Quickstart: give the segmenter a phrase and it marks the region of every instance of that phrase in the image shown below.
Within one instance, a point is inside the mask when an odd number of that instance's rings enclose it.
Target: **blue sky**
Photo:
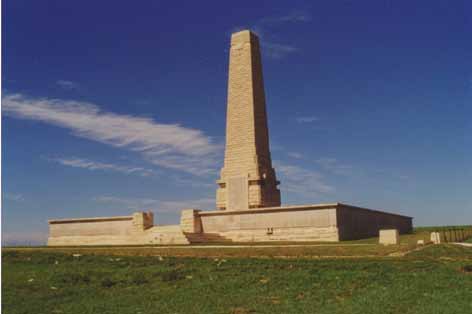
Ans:
[[[237,8],[225,2],[140,1],[135,3],[113,1],[17,1],[2,1],[2,233],[5,243],[39,243],[47,236],[47,219],[54,218],[123,215],[139,210],[154,210],[156,224],[177,223],[181,207],[214,208],[215,182],[223,159],[229,34],[244,28],[255,30],[261,40],[272,153],[285,205],[339,201],[412,215],[415,225],[472,224],[471,182],[472,178],[472,2],[466,1],[280,1],[238,1]]]

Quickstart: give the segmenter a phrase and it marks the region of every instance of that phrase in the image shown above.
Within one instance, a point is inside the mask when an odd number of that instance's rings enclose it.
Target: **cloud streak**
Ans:
[[[156,212],[176,213],[183,209],[187,208],[204,209],[211,209],[215,208],[215,200],[210,198],[203,198],[191,200],[177,201],[172,200],[168,201],[154,199],[140,198],[127,198],[112,196],[100,196],[95,198],[95,201],[102,203],[108,203],[117,204],[131,210],[152,210]]]
[[[303,159],[304,157],[304,155],[300,153],[296,152],[288,152],[287,155],[292,158],[299,159]]]
[[[314,116],[306,116],[304,117],[297,117],[296,120],[298,123],[311,123],[319,120],[319,118]]]
[[[29,98],[20,94],[14,94],[3,97],[2,102],[3,111],[6,115],[22,119],[35,120],[69,129],[73,135],[95,141],[115,147],[138,152],[148,161],[162,167],[188,172],[197,175],[204,175],[215,172],[214,165],[214,158],[221,148],[214,143],[212,139],[199,130],[185,127],[178,124],[168,124],[158,123],[149,118],[129,115],[122,115],[103,111],[97,106],[91,103],[74,101],[43,98]]]
[[[59,164],[72,167],[85,169],[93,171],[100,170],[105,171],[109,171],[122,173],[128,175],[137,175],[145,177],[148,176],[155,175],[155,171],[151,169],[144,168],[140,167],[132,167],[108,163],[104,163],[90,160],[73,157],[69,158],[48,158],[48,160],[59,163]]]
[[[78,87],[80,87],[78,83],[67,80],[59,80],[55,83],[60,87],[67,90],[75,90],[80,88]]]
[[[311,16],[308,12],[301,10],[294,10],[283,16],[269,17],[267,17],[260,20],[260,24],[276,24],[289,22],[293,23],[300,22],[307,22],[311,21],[312,17]]]
[[[277,172],[281,178],[281,188],[285,191],[295,193],[305,197],[311,197],[322,194],[326,194],[334,192],[334,187],[324,182],[324,177],[318,172],[295,165],[286,164],[279,161],[274,162]]]
[[[271,42],[263,42],[263,53],[269,57],[275,59],[279,59],[284,57],[288,55],[289,54],[299,51],[299,48],[290,45],[282,44]]]
[[[13,193],[9,193],[5,192],[7,193],[3,193],[3,198],[6,200],[18,202],[20,201],[24,201],[24,196],[21,194]]]
[[[299,52],[301,50],[296,46],[284,43],[280,43],[273,35],[273,30],[278,26],[290,23],[305,23],[311,21],[311,15],[307,12],[300,10],[294,10],[285,15],[265,17],[258,20],[250,28],[258,35],[261,42],[262,49],[262,53],[268,57],[274,59],[280,59],[285,57],[288,55]],[[233,32],[242,30],[248,28],[246,27],[238,26],[233,29]]]
[[[268,57],[274,59],[280,59],[285,57],[288,55],[299,52],[300,50],[299,48],[293,45],[279,43],[274,41],[274,39],[269,39],[267,35],[270,34],[270,29],[275,26],[282,24],[291,23],[303,23],[311,21],[311,15],[304,11],[299,10],[295,10],[290,12],[286,15],[281,16],[267,17],[260,19],[256,24],[254,28],[259,35],[261,39],[261,43],[263,47],[263,53]]]
[[[321,166],[325,170],[337,175],[350,175],[354,172],[352,166],[348,165],[340,164],[337,159],[333,158],[320,158],[314,161]]]

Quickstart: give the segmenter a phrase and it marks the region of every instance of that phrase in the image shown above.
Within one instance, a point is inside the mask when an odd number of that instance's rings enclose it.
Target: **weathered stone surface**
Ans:
[[[180,225],[160,226],[153,226],[152,217],[152,213],[137,212],[130,216],[104,217],[75,219],[57,220],[53,220],[49,221],[49,231],[48,246],[95,245],[122,245],[145,244],[190,244],[182,231]]]
[[[151,228],[154,224],[154,214],[151,212],[137,212],[133,213],[133,224],[134,228],[138,231],[142,231]]]
[[[395,245],[399,244],[399,233],[397,229],[389,229],[385,230],[380,230],[379,233],[379,242],[380,244],[389,245]]]
[[[141,244],[183,244],[209,242],[257,242],[280,241],[335,241],[348,240],[377,235],[382,226],[398,224],[400,233],[406,233],[411,231],[411,218],[403,216],[337,203],[325,204],[290,206],[250,209],[243,211],[238,210],[212,211],[201,211],[194,209],[186,209],[182,211],[180,225],[160,226],[150,226],[151,216],[147,213],[135,213],[131,216],[60,220],[50,221],[50,234],[48,245],[118,245]],[[398,230],[380,231],[380,243],[391,244],[398,243]]]
[[[181,213],[180,226],[182,231],[188,233],[201,233],[202,231],[201,220],[198,214],[201,211],[194,209],[184,209]]]
[[[364,208],[341,203],[338,203],[337,209],[337,216],[339,232],[341,240],[352,240],[378,236],[381,229],[397,229],[401,235],[403,234],[412,232],[412,218],[406,216],[390,213],[383,211]]]
[[[238,210],[247,210],[249,205],[249,194],[248,179],[247,174],[243,176],[236,176],[228,178],[226,185],[226,189],[227,209]]]
[[[277,187],[278,182],[272,165],[270,151],[264,88],[259,41],[256,35],[246,30],[232,34],[230,53],[227,106],[226,143],[224,166],[221,171],[220,178],[217,182],[219,186],[216,195],[216,204],[218,209],[241,210],[261,207],[280,206],[280,192]],[[240,181],[245,179],[245,185]]]
[[[410,217],[338,203],[325,204],[290,206],[254,209],[250,209],[246,211],[205,211],[199,212],[203,233],[217,234],[228,240],[249,242],[258,241],[332,241],[351,240],[378,236],[379,230],[388,226],[398,226],[400,233],[409,233],[412,229],[412,221]]]

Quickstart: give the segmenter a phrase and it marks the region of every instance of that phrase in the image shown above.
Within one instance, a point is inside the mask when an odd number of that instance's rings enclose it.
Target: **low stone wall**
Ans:
[[[134,245],[157,244],[189,244],[189,242],[181,230],[179,225],[159,226],[153,226],[153,213],[136,212],[131,216],[104,217],[56,220],[49,220],[49,231],[48,246],[70,246],[117,245]]]
[[[384,229],[397,229],[400,234],[411,233],[413,228],[412,223],[412,217],[395,214],[382,211],[363,208],[339,203],[337,207],[337,224],[339,231],[339,236],[340,240],[352,240],[379,236],[379,230]]]
[[[77,219],[55,220],[49,221],[49,232],[48,245],[52,246],[57,245],[86,245],[107,244],[128,243],[132,240],[131,237],[134,232],[133,216],[119,216],[117,217],[109,217],[87,218]]]

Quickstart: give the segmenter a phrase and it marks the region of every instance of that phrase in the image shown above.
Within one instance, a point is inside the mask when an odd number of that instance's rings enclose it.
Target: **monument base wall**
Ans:
[[[382,211],[368,209],[344,204],[339,203],[337,207],[337,217],[340,240],[352,240],[379,236],[379,230],[384,229],[397,229],[401,235],[402,234],[411,233],[413,228],[412,221],[412,217],[389,213]]]
[[[271,242],[275,241],[284,242],[314,242],[318,241],[325,242],[335,242],[339,241],[338,235],[338,231],[336,227],[302,227],[296,228],[274,228],[273,231],[268,232],[263,229],[257,229],[237,230],[218,233],[224,240],[231,240],[231,242]]]
[[[191,243],[214,242],[260,242],[283,241],[297,242],[320,241],[334,241],[351,240],[378,236],[380,229],[398,229],[401,234],[412,232],[412,218],[405,216],[338,203],[329,204],[289,206],[232,211],[225,210],[219,211],[210,211],[186,210],[182,211],[181,227]]]
[[[203,211],[188,209],[182,211],[180,225],[154,226],[152,213],[135,213],[131,216],[125,216],[56,220],[49,221],[50,232],[48,242],[49,246],[116,245],[166,245],[200,243],[247,242],[308,242],[313,241],[333,242],[345,240],[351,240],[378,236],[381,229],[397,229],[400,234],[412,232],[412,218],[405,216],[338,203],[328,204],[291,206],[251,209],[236,211],[221,210]]]
[[[205,234],[217,234],[224,240],[235,242],[260,242],[283,241],[338,241],[338,233],[336,225],[336,208],[330,205],[310,205],[306,206],[293,206],[253,209],[238,211],[216,211],[200,212],[196,213],[196,219],[200,221],[201,227],[201,232]]]

